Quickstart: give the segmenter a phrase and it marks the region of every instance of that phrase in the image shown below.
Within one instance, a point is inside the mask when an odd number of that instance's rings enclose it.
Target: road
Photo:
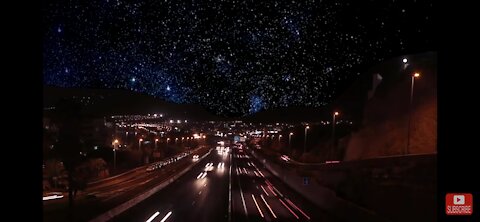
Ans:
[[[141,167],[120,175],[101,181],[90,184],[86,190],[78,194],[75,200],[76,208],[76,221],[87,221],[102,213],[131,199],[138,194],[154,187],[159,183],[164,181],[191,165],[192,165],[192,154],[186,157],[151,172],[146,172],[146,167]],[[67,204],[68,198],[66,195],[64,198],[46,201],[43,202],[44,221],[65,221],[67,214]],[[194,151],[193,154],[200,154],[202,155],[208,151],[205,147]]]
[[[187,173],[172,184],[116,217],[111,221],[193,221],[197,222],[228,221],[337,221],[294,192],[263,168],[261,164],[242,149],[231,149],[228,153],[224,151],[213,152],[194,167]]]

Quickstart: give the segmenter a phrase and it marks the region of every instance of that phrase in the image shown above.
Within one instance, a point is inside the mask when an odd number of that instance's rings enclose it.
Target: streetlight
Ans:
[[[282,135],[279,135],[278,140],[280,144],[281,140]]]
[[[141,148],[141,144],[143,140],[141,137],[139,140],[139,151]]]
[[[333,114],[332,131],[332,152],[331,154],[333,159],[334,155],[333,155],[335,151],[335,130],[336,120],[336,116],[340,115],[339,114],[339,112],[334,112]]]
[[[158,137],[156,140],[155,138],[155,151],[157,148],[157,142],[159,141]]]
[[[114,170],[116,170],[116,152],[117,146],[119,142],[118,139],[115,139],[113,143],[114,147],[113,151],[114,155]]]
[[[411,76],[411,89],[410,96],[409,113],[408,123],[407,134],[407,145],[406,149],[405,154],[409,154],[410,138],[410,128],[411,122],[412,108],[413,100],[414,84],[415,78],[419,78],[420,76],[421,75],[417,72]]]
[[[306,150],[307,138],[307,131],[310,127],[307,125],[305,128],[305,136],[304,145],[304,149],[303,153],[305,154]]]
[[[167,138],[167,145],[168,143],[170,139],[171,138]]]
[[[292,133],[293,132],[289,133],[289,149],[291,149],[291,136],[294,134]]]

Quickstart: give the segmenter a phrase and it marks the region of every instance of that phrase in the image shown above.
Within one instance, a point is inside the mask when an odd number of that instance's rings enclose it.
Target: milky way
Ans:
[[[45,84],[63,87],[120,88],[149,94],[175,103],[196,103],[219,115],[238,116],[273,108],[297,106],[320,107],[329,103],[362,72],[375,63],[398,55],[436,50],[433,32],[433,5],[431,1],[354,1],[348,2],[295,0],[291,1],[223,1],[219,0],[193,1],[156,0],[142,1],[107,0],[77,1],[70,0],[54,1],[49,0],[44,3],[43,75]]]

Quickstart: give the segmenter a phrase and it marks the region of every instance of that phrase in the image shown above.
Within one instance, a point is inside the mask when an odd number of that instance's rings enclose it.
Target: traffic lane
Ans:
[[[212,162],[214,163],[224,159],[219,158],[213,151],[212,153],[195,166],[187,173],[172,184],[118,216],[112,221],[145,221],[157,212],[164,213],[172,212],[168,220],[182,221],[191,220],[197,221],[197,217],[202,221],[220,220],[217,218],[224,217],[224,213],[219,213],[225,211],[228,203],[228,178],[225,172],[223,174],[211,171],[204,179],[197,179],[198,175],[203,172],[207,163]],[[225,163],[225,167],[228,167],[228,159]]]
[[[250,170],[247,164],[248,160],[247,156],[240,153],[235,153],[234,158],[234,165],[235,169],[234,171],[235,177],[238,182],[238,190],[235,186],[235,192],[239,192],[241,200],[242,206],[238,208],[239,199],[238,201],[239,195],[235,195],[236,201],[235,199],[236,206],[235,215],[241,215],[239,221],[251,220],[255,221],[259,220],[264,221],[272,221],[277,220],[278,216],[274,209],[270,206],[270,201],[265,199],[263,192],[260,187],[261,179],[255,177],[255,175],[251,169]],[[242,204],[245,203],[245,206]]]
[[[215,152],[211,152],[214,157],[210,162],[215,166],[212,171],[208,171],[207,175],[202,179],[197,179],[198,175],[195,178],[195,183],[199,183],[202,188],[198,191],[194,200],[183,202],[182,207],[184,213],[181,213],[173,215],[172,221],[227,221],[228,217],[228,173],[229,165],[228,156],[219,155]],[[224,167],[221,167],[220,163],[224,163]]]
[[[118,196],[122,194],[136,189],[141,189],[145,184],[149,184],[145,187],[152,187],[152,183],[163,181],[171,175],[190,164],[191,159],[183,159],[176,162],[170,166],[165,168],[151,172],[144,171],[144,175],[121,182],[109,187],[105,187],[94,191],[90,190],[87,194],[94,195],[98,198],[102,198],[102,201],[107,201]]]
[[[297,217],[292,213],[295,213],[298,217],[306,219],[310,218],[311,221],[341,221],[324,211],[319,208],[289,187],[279,179],[273,175],[266,169],[264,167],[262,163],[249,154],[252,158],[249,158],[251,165],[260,173],[260,172],[264,175],[261,175],[267,185],[266,190],[272,193],[273,192],[277,195],[280,205],[274,202],[277,207],[283,207],[284,211],[288,212],[295,218]]]
[[[94,192],[98,190],[104,189],[108,189],[114,186],[125,186],[119,183],[124,183],[124,182],[141,178],[144,178],[149,176],[149,174],[145,174],[146,170],[150,164],[149,165],[140,167],[131,171],[113,178],[107,178],[100,182],[95,182],[87,187],[87,192]],[[191,151],[193,152],[185,157],[185,158],[189,158],[191,155],[199,153],[203,148],[203,146]],[[168,168],[167,169],[171,168],[172,164],[169,164],[161,168],[162,169]],[[165,158],[161,161],[167,161],[168,159],[173,158],[173,156],[171,157]]]
[[[249,212],[254,218],[252,219],[262,219],[262,221],[292,221],[296,219],[282,206],[281,206],[278,198],[264,191],[266,184],[263,177],[257,177],[258,173],[255,174],[256,169],[251,166],[248,158],[243,157],[237,159],[235,163],[238,170],[234,172],[238,173],[238,178],[244,189],[245,196],[247,197],[245,201]]]
[[[258,201],[255,205],[256,200],[252,195],[251,188],[245,189],[248,184],[242,183],[242,178],[243,176],[238,169],[238,165],[231,166],[236,170],[232,170],[232,221],[236,222],[239,221],[263,221],[265,220],[264,216],[266,216],[257,209]],[[236,158],[232,162],[236,164]]]

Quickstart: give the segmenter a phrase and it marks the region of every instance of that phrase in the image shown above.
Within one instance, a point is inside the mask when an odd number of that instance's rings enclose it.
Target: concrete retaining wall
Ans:
[[[345,221],[389,221],[380,217],[373,212],[337,197],[333,191],[315,182],[315,180],[309,179],[308,185],[304,185],[304,178],[298,175],[295,171],[286,169],[274,163],[273,163],[262,157],[253,151],[252,155],[262,163],[267,170],[268,170],[275,176],[281,180],[291,188],[316,205],[320,208]]]

